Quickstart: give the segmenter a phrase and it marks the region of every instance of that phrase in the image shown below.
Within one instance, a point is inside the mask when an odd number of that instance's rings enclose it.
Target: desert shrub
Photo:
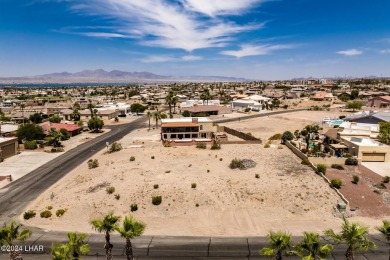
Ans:
[[[232,160],[229,166],[232,169],[242,169],[244,168],[243,161],[243,160],[235,158],[235,159]]]
[[[346,117],[345,115],[341,115],[340,117],[339,115],[339,119],[342,119]]]
[[[89,161],[88,159],[87,165],[88,163],[88,167],[89,169],[96,168],[99,166],[99,163],[97,159],[90,159]]]
[[[344,170],[344,167],[342,165],[338,164],[333,164],[332,163],[331,168],[340,170]]]
[[[204,142],[199,142],[196,144],[196,148],[201,149],[206,149],[207,147],[206,143]]]
[[[387,188],[383,182],[373,185],[375,187],[379,189],[386,189]]]
[[[116,200],[119,200],[120,198],[120,194],[115,194],[114,196]]]
[[[53,215],[52,214],[50,210],[44,210],[46,211],[42,211],[40,214],[41,218],[49,218]]]
[[[293,133],[292,133],[289,131],[285,131],[282,135],[281,139],[284,141],[289,141],[293,140],[294,136]]]
[[[23,217],[26,221],[27,220],[36,216],[36,212],[32,210],[31,210],[24,212]]]
[[[153,196],[152,199],[152,204],[158,206],[156,205],[160,205],[162,201],[162,197],[160,196]]]
[[[275,134],[268,139],[268,140],[273,141],[277,140],[281,140],[282,136],[282,134],[278,133],[276,134]]]
[[[115,142],[113,142],[110,147],[108,152],[110,153],[117,152],[123,149],[121,143]]]
[[[358,165],[358,160],[354,158],[347,158],[345,161],[345,165],[356,165],[354,166]]]
[[[110,186],[106,188],[106,192],[109,194],[111,194],[115,192],[115,187],[111,186]]]
[[[348,153],[345,153],[343,156],[343,157],[348,158],[352,158],[352,155]]]
[[[223,158],[218,159],[221,161],[223,161]]]
[[[151,159],[155,159],[155,156],[151,156]]]
[[[221,146],[219,142],[214,141],[211,147],[211,150],[220,150],[221,148]]]
[[[376,189],[374,189],[374,193],[381,194],[380,190]]]
[[[197,203],[194,205],[197,207],[199,207],[199,204]]]
[[[138,209],[138,205],[136,204],[131,204],[130,207],[131,212],[137,211]]]
[[[133,156],[131,156],[130,159],[130,161],[135,161],[135,157]]]
[[[153,185],[154,189],[158,189],[159,187],[159,185],[157,184],[155,184]]]
[[[260,175],[259,174],[255,174],[255,178],[260,178]]]
[[[33,150],[37,148],[37,143],[34,139],[33,141],[25,141],[24,144],[24,148],[28,150]]]
[[[250,112],[252,110],[249,108],[245,108],[244,112]]]
[[[342,185],[342,181],[339,179],[332,179],[331,182],[331,186],[337,189],[340,189]]]
[[[270,148],[270,143],[267,142],[264,146],[264,148]]]
[[[63,216],[67,210],[65,209],[58,209],[56,212],[56,216],[59,217]]]
[[[390,177],[389,176],[385,176],[383,179],[383,183],[389,183],[390,181]]]
[[[171,142],[167,141],[164,142],[164,147],[172,147],[172,146]]]
[[[48,210],[52,210],[53,208],[53,206],[48,206],[47,208]]]
[[[358,183],[360,179],[358,175],[353,175],[353,181],[351,181],[355,184],[357,184]]]
[[[196,183],[192,183],[191,186],[191,188],[195,189],[197,186],[197,184]]]
[[[207,172],[208,173],[211,171],[208,169]]]
[[[317,171],[320,173],[325,174],[327,169],[326,165],[322,164],[318,164],[317,167]]]
[[[301,164],[304,165],[309,165],[312,163],[307,159],[305,159],[301,161]]]

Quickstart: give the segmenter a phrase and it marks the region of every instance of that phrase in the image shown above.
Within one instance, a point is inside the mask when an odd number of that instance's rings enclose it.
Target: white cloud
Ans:
[[[359,55],[363,53],[364,52],[356,49],[350,49],[348,50],[338,51],[337,53],[342,55],[349,56],[354,56]]]
[[[169,62],[177,60],[177,59],[171,56],[163,56],[156,55],[152,56],[149,56],[141,60],[141,62],[146,63],[156,63],[165,62]]]
[[[185,7],[196,12],[202,13],[207,15],[213,17],[220,15],[233,14],[240,14],[244,11],[251,7],[265,1],[263,0],[181,0],[181,1]]]
[[[180,58],[184,61],[194,61],[201,60],[204,58],[200,56],[189,55],[187,55]]]
[[[233,13],[238,14],[246,10],[250,10],[253,5],[263,1],[257,0],[216,0],[212,1],[200,0],[204,4],[199,5],[198,0],[180,0],[183,4],[181,5],[171,1],[161,0],[90,0],[86,6],[81,0],[77,0],[73,6],[73,10],[90,15],[97,15],[112,19],[117,25],[115,29],[110,33],[123,35],[129,38],[142,38],[139,43],[144,45],[171,48],[182,49],[190,52],[196,49],[219,47],[223,47],[234,40],[234,36],[243,32],[255,30],[264,27],[264,24],[250,24],[240,25],[231,21],[223,20],[213,17],[205,18],[202,14],[206,13],[212,16],[218,14]]]
[[[277,50],[293,48],[293,45],[272,45],[266,44],[268,45],[241,45],[241,46],[240,50],[229,50],[220,52],[220,54],[237,57],[238,58],[249,56],[257,56],[269,54],[274,51]]]
[[[97,32],[83,32],[78,34],[91,37],[108,38],[129,38],[131,37],[121,34],[117,33],[113,33]]]
[[[380,53],[383,54],[390,54],[390,49],[384,49],[386,50],[381,50]]]

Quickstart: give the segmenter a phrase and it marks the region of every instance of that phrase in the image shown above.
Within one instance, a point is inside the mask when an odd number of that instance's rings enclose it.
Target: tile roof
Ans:
[[[52,123],[46,122],[39,125],[44,129],[45,133],[46,132],[50,131],[51,128],[53,128],[57,130],[58,131],[63,128],[70,132],[72,132],[81,129],[77,124],[73,124],[57,123]]]

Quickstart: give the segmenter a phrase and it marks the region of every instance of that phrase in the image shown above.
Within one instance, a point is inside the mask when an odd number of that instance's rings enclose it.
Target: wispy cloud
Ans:
[[[83,33],[78,33],[78,34],[91,37],[108,38],[132,38],[123,34],[115,33],[95,32],[81,32]]]
[[[140,60],[141,62],[146,63],[154,63],[173,62],[185,62],[202,60],[204,58],[200,56],[190,55],[186,55],[181,57],[177,57],[169,55],[153,55],[151,56],[147,56],[147,57]]]
[[[384,49],[386,50],[381,50],[380,53],[383,54],[390,54],[390,49]]]
[[[353,56],[360,55],[364,52],[363,51],[355,49],[351,49],[347,50],[339,51],[336,53],[347,56]]]
[[[295,46],[291,45],[272,45],[268,44],[266,45],[241,45],[241,46],[240,50],[229,50],[220,52],[220,54],[237,57],[238,58],[249,56],[257,56],[269,54],[274,51],[278,50],[285,49],[293,48]]]
[[[196,49],[210,48],[215,47],[223,47],[232,42],[237,34],[258,29],[264,27],[264,23],[248,24],[238,24],[227,19],[220,19],[216,16],[224,14],[235,14],[237,15],[250,10],[251,7],[265,1],[263,0],[216,0],[212,1],[204,0],[178,0],[181,4],[174,1],[160,0],[90,0],[87,5],[80,0],[75,0],[73,10],[89,15],[97,15],[114,20],[116,25],[113,31],[105,32],[107,37],[111,32],[113,37],[120,35],[130,38],[137,37],[143,39],[138,42],[143,45],[170,48],[182,49],[190,52]],[[88,36],[97,37],[96,33]]]
[[[185,55],[187,56],[183,56],[180,58],[184,61],[194,61],[201,60],[204,58],[200,56],[189,55]]]

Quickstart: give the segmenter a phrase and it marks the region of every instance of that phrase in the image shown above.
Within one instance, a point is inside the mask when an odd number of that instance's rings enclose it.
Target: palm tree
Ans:
[[[51,128],[49,132],[49,134],[52,138],[53,136],[53,147],[56,147],[60,145],[60,140],[64,137],[62,133],[61,132],[56,130],[55,128]]]
[[[21,252],[17,250],[14,250],[12,246],[13,246],[14,241],[17,240],[23,242],[28,238],[30,237],[32,233],[30,229],[26,229],[20,230],[23,226],[22,224],[18,224],[14,221],[12,221],[10,225],[6,225],[5,222],[1,230],[0,231],[0,246],[6,245],[10,246],[11,250],[9,253],[10,257],[10,260],[22,260]]]
[[[179,100],[177,96],[174,96],[172,99],[173,109],[174,107],[174,113],[176,113],[176,106]]]
[[[87,254],[89,251],[89,245],[84,242],[86,240],[87,236],[87,234],[83,233],[79,234],[76,232],[69,232],[67,233],[68,239],[68,244],[72,253],[73,259],[74,260],[80,259],[79,258],[80,254]]]
[[[147,115],[149,123],[149,131],[151,128],[151,119],[153,116],[153,114],[149,111],[148,110]]]
[[[118,216],[114,216],[112,211],[110,213],[106,215],[103,219],[96,219],[91,221],[90,223],[93,227],[96,230],[100,233],[105,232],[105,238],[106,242],[104,246],[104,248],[106,251],[106,258],[107,260],[111,260],[112,258],[112,250],[113,246],[110,242],[110,233],[114,231],[115,229],[116,223],[119,221],[120,217]]]
[[[68,244],[57,244],[53,243],[52,246],[51,255],[53,259],[54,260],[71,260],[70,253],[71,255],[71,250]]]
[[[390,246],[390,221],[388,220],[383,220],[383,225],[379,227],[376,227],[377,230],[381,232],[384,237],[387,241],[389,246]],[[389,260],[390,260],[390,247],[389,249]]]
[[[157,112],[153,114],[153,116],[156,121],[156,130],[158,127],[158,120],[161,119],[161,114],[158,112]]]
[[[303,259],[306,260],[311,260],[322,259],[330,254],[332,249],[333,249],[333,246],[329,244],[323,245],[321,244],[321,240],[319,235],[318,233],[308,232],[304,232],[304,236],[302,241],[298,243],[294,246],[295,250],[291,252],[292,254],[297,255]]]
[[[171,90],[167,96],[166,95],[165,101],[167,105],[168,103],[169,109],[169,114],[172,115],[172,106],[173,102],[172,101],[173,97],[173,93]]]
[[[290,248],[291,238],[292,238],[290,233],[279,231],[276,232],[270,231],[267,236],[268,237],[269,247],[265,247],[260,250],[260,255],[268,256],[270,257],[274,256],[276,260],[282,260],[282,255],[285,250]],[[288,250],[287,255],[289,255],[290,254]]]
[[[124,220],[123,219],[123,223],[122,227],[118,227],[118,226],[115,228],[121,236],[122,237],[126,239],[126,255],[128,260],[132,260],[134,259],[132,246],[130,239],[132,239],[139,236],[144,232],[146,225],[142,222],[138,221],[133,218],[133,216],[126,216]]]
[[[333,239],[336,244],[344,243],[348,246],[347,250],[345,254],[347,260],[354,260],[354,251],[359,251],[364,250],[366,251],[372,248],[376,248],[375,244],[367,238],[368,232],[368,227],[365,226],[359,223],[354,222],[350,223],[343,215],[343,221],[341,233],[337,234],[331,229],[324,231],[325,235],[326,235]]]

